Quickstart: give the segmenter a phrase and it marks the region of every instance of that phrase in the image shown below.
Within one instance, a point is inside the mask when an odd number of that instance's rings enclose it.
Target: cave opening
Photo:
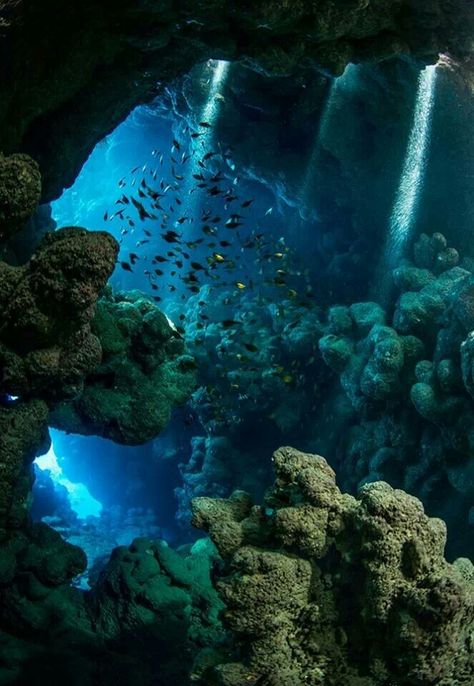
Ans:
[[[107,298],[125,313],[144,299],[159,305],[176,336],[183,339],[198,362],[198,382],[191,399],[175,411],[163,434],[150,441],[137,430],[111,423],[103,439],[79,435],[90,432],[90,413],[77,433],[54,433],[60,452],[59,464],[43,456],[38,459],[56,483],[52,486],[45,471],[35,482],[33,516],[53,524],[69,539],[89,550],[89,567],[107,559],[107,551],[134,531],[182,546],[194,541],[197,535],[189,525],[189,500],[209,488],[224,496],[239,479],[254,497],[260,497],[272,470],[269,460],[251,475],[247,467],[259,452],[269,454],[299,430],[301,445],[337,457],[345,449],[338,431],[327,431],[327,417],[336,411],[329,399],[334,379],[319,363],[326,351],[301,333],[300,327],[324,328],[321,305],[353,300],[357,289],[386,306],[388,263],[398,264],[418,226],[422,226],[434,102],[436,67],[415,71],[407,67],[401,75],[413,92],[403,121],[393,115],[389,128],[398,127],[392,163],[381,177],[378,195],[370,198],[371,229],[383,237],[383,247],[375,257],[370,248],[371,234],[358,228],[366,212],[364,197],[349,201],[340,180],[359,171],[349,156],[345,171],[339,167],[347,145],[356,146],[350,155],[379,154],[389,140],[370,124],[376,108],[364,98],[368,89],[386,99],[386,85],[371,67],[349,64],[338,78],[303,77],[297,85],[307,120],[294,122],[285,97],[296,85],[281,77],[274,85],[241,65],[210,59],[168,86],[153,102],[138,107],[112,132],[96,145],[73,184],[50,207],[56,227],[87,226],[90,231],[109,231],[120,244],[118,264],[111,278]],[[106,364],[91,377],[97,387],[113,392],[121,373],[116,364]],[[102,508],[88,519],[74,510],[78,492],[90,494],[92,508]],[[130,356],[138,360],[151,355],[140,331],[131,339]],[[269,146],[274,144],[276,127],[280,127],[279,144],[288,154],[269,166]],[[309,428],[302,407],[310,413],[322,407],[321,416]],[[226,456],[237,448],[242,452],[237,469]],[[283,401],[287,390],[297,395],[299,401],[291,407]],[[346,109],[354,116],[345,138],[340,129],[346,122]],[[64,428],[65,421],[60,412],[52,427]],[[145,392],[134,408],[137,417]],[[339,191],[329,191],[338,178]],[[292,135],[293,126],[299,131],[299,140]],[[372,261],[380,263],[372,275]],[[406,150],[397,143],[405,137]]]

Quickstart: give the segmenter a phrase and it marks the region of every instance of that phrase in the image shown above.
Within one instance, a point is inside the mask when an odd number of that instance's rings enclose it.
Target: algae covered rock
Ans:
[[[41,177],[38,164],[28,155],[18,153],[6,157],[0,154],[0,242],[22,228],[22,224],[33,214],[40,199],[41,193]]]
[[[47,428],[48,408],[42,400],[34,400],[16,405],[0,406],[0,539],[5,538],[7,529],[15,529],[23,525],[27,516],[30,499],[30,492],[33,481],[32,464],[38,449],[42,448],[45,452],[49,444],[49,437]]]
[[[96,367],[102,357],[99,339],[90,331],[90,323],[98,295],[114,268],[118,247],[114,238],[107,233],[91,232],[78,228],[67,228],[45,236],[35,253],[24,267],[13,267],[0,262],[0,310],[2,314],[2,324],[0,328],[0,392],[24,398],[39,397],[51,402],[61,398],[73,396],[80,391],[85,375]]]
[[[195,363],[193,358],[186,354],[183,340],[164,314],[147,298],[139,292],[113,294],[110,290],[98,301],[95,316],[92,323],[92,333],[100,342],[102,353],[102,363],[87,377],[83,392],[71,402],[59,405],[51,414],[51,423],[58,428],[76,433],[101,435],[120,443],[131,445],[143,443],[157,436],[166,426],[175,407],[185,403],[195,388]]]
[[[474,627],[474,567],[467,559],[448,564],[443,557],[447,531],[443,521],[427,517],[419,500],[382,482],[364,485],[357,499],[338,491],[334,473],[322,457],[303,453],[291,448],[280,448],[274,455],[276,479],[261,508],[247,502],[244,509],[235,505],[244,501],[242,494],[226,501],[202,498],[193,501],[194,523],[207,529],[227,563],[218,580],[218,588],[226,604],[225,621],[234,632],[234,655],[210,671],[202,682],[237,686],[246,682],[287,686],[356,684],[360,686],[412,686],[471,685],[474,666],[472,634]],[[229,546],[226,533],[234,525],[234,546]]]

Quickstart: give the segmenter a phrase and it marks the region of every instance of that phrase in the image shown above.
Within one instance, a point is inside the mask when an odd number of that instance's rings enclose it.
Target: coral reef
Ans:
[[[219,575],[218,589],[226,605],[224,618],[235,635],[235,659],[211,669],[202,682],[231,686],[246,683],[296,686],[300,684],[381,686],[390,682],[402,686],[447,686],[454,683],[465,686],[471,683],[474,666],[472,638],[474,611],[474,568],[468,559],[458,559],[450,566],[443,557],[446,534],[444,522],[426,517],[420,501],[382,482],[364,485],[357,498],[339,492],[332,469],[323,458],[283,447],[274,453],[275,486],[267,492],[263,506],[255,506],[247,494],[237,491],[227,500],[198,498],[193,502],[194,524],[207,530],[227,564]]]
[[[210,582],[210,563],[216,553],[204,540],[181,554],[169,548],[165,542],[138,538],[129,546],[115,549],[92,591],[86,592],[69,587],[66,582],[85,568],[85,555],[81,549],[63,541],[60,535],[44,524],[34,525],[29,536],[18,534],[3,547],[0,571],[0,590],[2,605],[0,628],[0,684],[59,682],[63,678],[74,685],[152,683],[162,686],[171,683],[186,683],[198,650],[221,643],[223,635],[218,616],[222,604]]]
[[[51,401],[75,395],[81,390],[84,376],[96,367],[101,357],[100,342],[90,331],[90,322],[99,292],[114,269],[118,243],[107,233],[92,233],[76,228],[67,228],[45,236],[29,263],[23,267],[13,267],[0,262],[0,307],[3,316],[0,332],[0,363],[1,375],[0,392],[24,398],[38,397]]]
[[[110,289],[98,302],[91,330],[100,342],[102,350],[102,362],[86,377],[84,390],[69,403],[60,405],[51,414],[52,426],[77,433],[94,434],[107,437],[117,442],[132,445],[146,442],[160,433],[168,423],[173,409],[187,400],[195,386],[195,360],[185,353],[184,341],[162,312],[140,292],[120,293],[114,295]]]
[[[340,377],[341,385],[355,412],[354,425],[341,449],[339,468],[344,484],[352,490],[365,481],[384,479],[420,497],[429,512],[443,517],[458,533],[455,551],[472,552],[472,536],[469,532],[474,462],[474,429],[471,390],[472,330],[474,324],[472,263],[468,260],[461,261],[457,250],[449,246],[441,233],[423,234],[415,245],[413,262],[407,260],[393,271],[393,281],[399,294],[393,310],[393,318],[375,303],[361,303],[348,307],[332,307],[328,313],[328,333],[319,342],[323,359]]]
[[[184,323],[186,346],[197,362],[199,388],[190,403],[191,418],[195,418],[195,434],[191,442],[191,457],[181,468],[183,484],[177,491],[179,506],[178,517],[186,526],[189,520],[189,500],[194,496],[208,494],[225,497],[238,487],[247,489],[254,497],[261,497],[263,484],[271,477],[271,461],[262,461],[261,456],[276,449],[282,440],[297,432],[302,445],[312,444],[313,422],[308,421],[321,401],[329,374],[322,363],[316,344],[323,332],[322,313],[317,307],[302,308],[293,298],[282,298],[278,304],[258,291],[242,295],[227,291],[219,292],[204,286],[197,295],[189,298]],[[238,326],[226,328],[220,323],[230,318],[238,321]]]

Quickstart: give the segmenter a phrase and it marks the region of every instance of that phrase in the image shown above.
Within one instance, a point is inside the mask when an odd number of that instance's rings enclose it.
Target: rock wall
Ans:
[[[261,71],[287,75],[303,64],[340,74],[349,61],[378,60],[402,53],[432,62],[442,50],[463,58],[470,52],[474,19],[471,5],[460,0],[421,7],[404,0],[385,0],[382,5],[355,0],[342,3],[326,0],[322,3],[278,4],[264,0],[237,8],[225,2],[197,5],[193,3],[120,2],[110,3],[73,2],[64,7],[51,0],[39,6],[10,0],[1,6],[0,40],[3,68],[0,74],[1,129],[0,148],[6,153],[26,151],[39,162],[44,181],[43,200],[57,197],[63,187],[71,183],[93,146],[119,123],[136,104],[150,100],[163,84],[188,71],[197,62],[212,58],[245,61]]]

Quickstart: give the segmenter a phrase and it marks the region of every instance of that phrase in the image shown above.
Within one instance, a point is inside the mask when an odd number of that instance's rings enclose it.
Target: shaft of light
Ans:
[[[313,204],[313,195],[315,188],[316,178],[317,172],[321,162],[323,144],[327,137],[330,125],[334,115],[342,88],[356,87],[357,66],[349,63],[341,76],[335,78],[331,81],[321,115],[319,121],[313,145],[302,183],[300,196],[302,204],[301,211],[309,211]]]
[[[399,186],[390,219],[387,252],[393,265],[396,265],[410,236],[416,215],[427,159],[427,153],[429,144],[433,106],[435,97],[436,67],[428,66],[420,74],[411,131]]]

